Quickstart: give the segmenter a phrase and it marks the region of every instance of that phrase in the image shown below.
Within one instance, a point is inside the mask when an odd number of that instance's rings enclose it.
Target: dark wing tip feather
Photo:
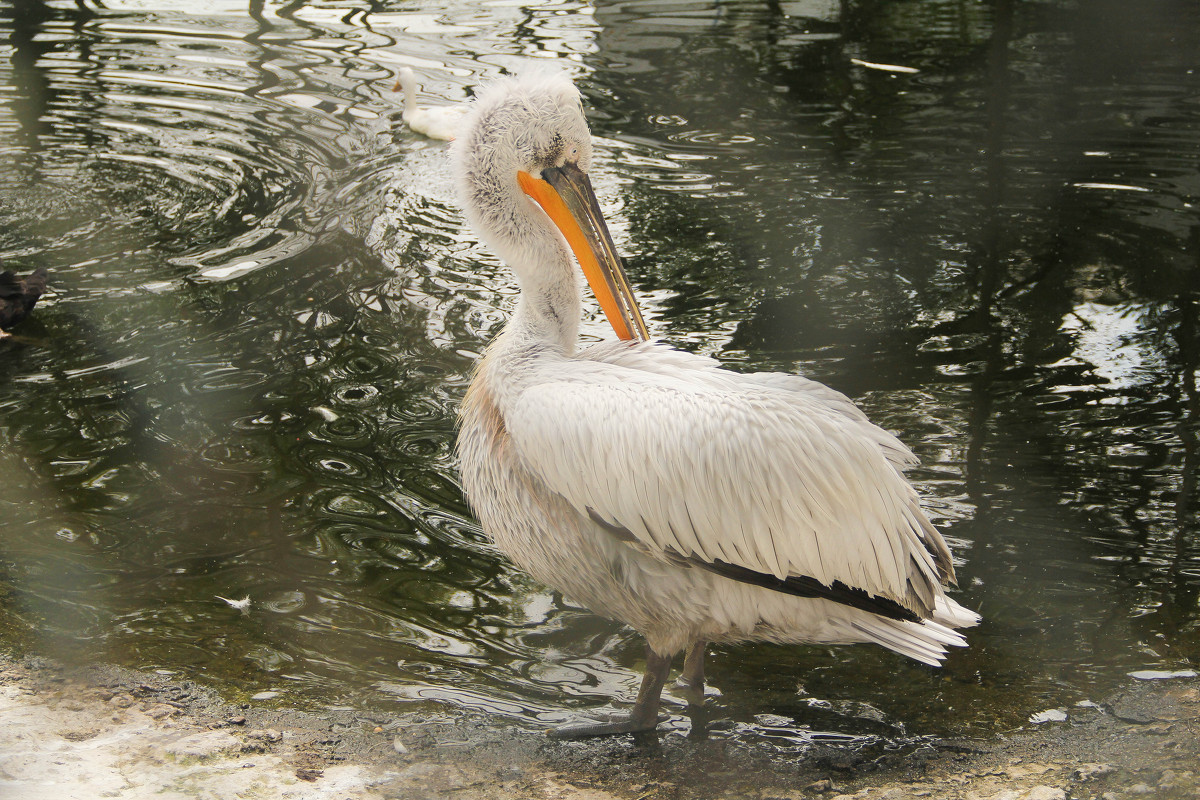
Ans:
[[[919,622],[923,617],[900,603],[836,581],[829,587],[812,577],[791,575],[784,579],[717,559],[709,561],[694,555],[684,556],[669,548],[662,555],[679,564],[697,567],[729,579],[799,597],[823,599],[891,619]],[[594,509],[588,508],[588,513],[592,520],[620,541],[638,549],[644,549],[638,539],[624,527],[607,522]]]
[[[824,599],[891,619],[917,622],[922,619],[917,613],[890,599],[874,595],[864,590],[835,581],[829,587],[814,578],[806,576],[789,576],[784,579],[718,560],[707,561],[694,557],[684,559],[689,564],[737,581],[800,597]]]

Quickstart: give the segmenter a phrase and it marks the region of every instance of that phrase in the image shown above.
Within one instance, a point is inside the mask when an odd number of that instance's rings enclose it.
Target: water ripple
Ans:
[[[459,104],[492,76],[550,60],[581,80],[596,139],[594,183],[656,334],[744,369],[801,370],[850,394],[922,459],[910,474],[959,556],[960,598],[989,617],[931,684],[927,669],[870,649],[714,647],[713,737],[787,756],[819,744],[888,746],[910,729],[981,733],[1021,724],[1051,699],[1090,691],[1128,670],[1192,655],[1200,546],[1194,534],[1194,347],[1183,331],[1195,282],[1196,126],[1192,16],[1136,59],[1108,59],[1090,80],[1059,26],[1085,15],[1022,15],[1001,71],[984,63],[994,28],[984,5],[965,14],[919,0],[874,25],[844,24],[839,4],[686,3],[423,4],[392,8],[297,6],[252,10],[223,0],[196,11],[45,3],[47,18],[0,19],[10,58],[0,62],[0,253],[8,267],[51,266],[54,287],[16,341],[0,344],[0,480],[4,486],[3,619],[97,659],[191,670],[249,688],[265,681],[320,700],[472,710],[540,726],[632,700],[643,650],[632,631],[583,611],[518,571],[488,543],[461,497],[453,449],[456,410],[482,348],[507,320],[518,290],[510,271],[469,232],[459,211],[445,147],[404,128],[390,80],[403,65],[418,71],[427,103]],[[876,57],[921,68],[915,78],[862,72],[849,59]],[[214,596],[253,597],[252,613],[238,614]],[[606,330],[589,299],[585,338]]]

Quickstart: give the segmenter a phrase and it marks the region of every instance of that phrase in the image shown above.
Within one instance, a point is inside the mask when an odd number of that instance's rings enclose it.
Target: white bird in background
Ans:
[[[814,381],[788,374],[730,372],[712,360],[651,343],[590,185],[592,148],[579,93],[565,76],[540,75],[500,81],[479,97],[452,148],[461,198],[471,225],[515,272],[522,290],[513,317],[482,358],[462,406],[458,443],[464,492],[486,532],[521,568],[596,612],[628,623],[647,639],[647,668],[631,715],[613,721],[561,727],[554,736],[589,736],[654,729],[660,698],[675,653],[687,650],[680,683],[702,692],[705,643],[759,640],[829,644],[872,642],[933,666],[966,640],[952,628],[976,624],[980,617],[946,595],[942,584],[955,580],[951,554],[901,471],[916,461],[904,443],[872,423],[847,397]],[[572,250],[620,340],[577,348],[581,303]]]
[[[417,103],[417,85],[414,73],[410,68],[405,67],[400,70],[393,91],[404,91],[404,105],[401,118],[412,131],[430,138],[449,141],[455,139],[465,114],[465,108],[455,106],[424,108],[420,108]]]

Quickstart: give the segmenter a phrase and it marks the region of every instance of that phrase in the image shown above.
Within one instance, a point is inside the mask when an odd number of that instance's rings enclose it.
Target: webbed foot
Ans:
[[[568,739],[634,733],[653,730],[660,720],[658,713],[661,691],[669,673],[672,657],[659,655],[647,645],[646,668],[636,701],[630,714],[624,717],[615,717],[603,722],[564,725],[551,730],[549,734],[553,739]]]
[[[653,731],[659,723],[666,720],[667,716],[658,716],[648,719],[640,719],[633,716],[619,716],[615,715],[606,721],[599,721],[587,723],[575,723],[558,726],[547,733],[550,738],[564,740]]]

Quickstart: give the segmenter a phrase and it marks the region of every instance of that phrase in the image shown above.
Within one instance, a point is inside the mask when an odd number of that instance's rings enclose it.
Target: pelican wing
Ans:
[[[717,369],[664,349],[646,346],[608,352],[593,347],[586,354],[595,360],[569,359],[538,370],[506,404],[505,423],[512,442],[526,467],[578,510],[611,530],[625,532],[640,549],[662,558],[706,566],[729,577],[762,585],[813,582],[892,601],[924,618],[932,614],[942,579],[952,574],[946,545],[921,511],[916,494],[897,468],[911,456],[895,438],[873,425],[841,395],[810,381],[790,385]]]
[[[848,422],[858,427],[860,434],[877,442],[886,457],[900,470],[918,463],[911,450],[892,434],[877,426],[845,395],[819,382],[794,374],[767,372],[738,374],[721,368],[718,360],[674,349],[657,342],[640,342],[608,341],[588,347],[581,355],[587,359],[663,374],[670,374],[689,380],[698,380],[720,384],[745,384],[799,394],[822,405],[830,411],[842,414]]]

